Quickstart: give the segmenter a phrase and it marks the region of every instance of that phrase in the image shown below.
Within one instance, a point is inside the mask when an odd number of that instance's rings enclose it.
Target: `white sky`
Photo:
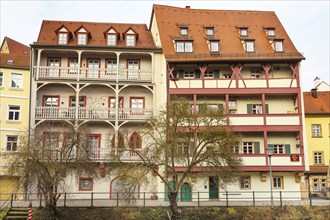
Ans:
[[[154,1],[150,0],[140,1],[45,1],[32,1],[0,0],[0,34],[1,42],[5,35],[27,45],[37,40],[42,20],[62,20],[83,21],[131,23],[144,23],[149,26],[152,4],[158,4],[182,7],[189,5],[194,9],[255,10],[275,11],[280,20],[299,52],[302,52],[306,59],[302,64],[302,69],[301,73],[303,90],[308,92],[314,85],[314,78],[317,76],[329,84],[329,15],[330,7],[329,0],[309,1],[303,0],[299,1],[295,0],[291,1],[286,0],[268,1],[252,1],[248,0],[242,1],[227,0],[215,1]]]

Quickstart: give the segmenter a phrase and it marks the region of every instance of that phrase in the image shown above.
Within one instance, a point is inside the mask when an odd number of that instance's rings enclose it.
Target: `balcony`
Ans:
[[[134,150],[125,150],[121,152],[118,152],[117,156],[115,155],[115,151],[112,149],[108,148],[102,148],[92,149],[92,151],[90,157],[93,161],[104,161],[115,160],[117,159],[123,161],[136,161],[140,160],[140,157],[138,156],[136,152],[138,151],[137,149],[133,151]]]
[[[67,119],[96,120],[116,120],[116,109],[110,108],[106,108],[78,107],[77,112],[75,107],[35,107],[35,119]],[[118,120],[147,120],[153,116],[153,109],[145,109],[123,108],[118,108]]]
[[[76,80],[76,81],[83,80],[91,80],[114,81],[135,81],[152,82],[152,70],[148,69],[130,70],[132,69],[119,69],[119,72],[117,69],[99,68],[88,68],[82,67],[84,68],[72,67],[53,67],[43,66],[39,67],[33,66],[33,75],[35,79],[61,79]]]

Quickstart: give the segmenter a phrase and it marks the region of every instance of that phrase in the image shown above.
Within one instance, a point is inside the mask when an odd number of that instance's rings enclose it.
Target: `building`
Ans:
[[[8,156],[18,149],[19,136],[22,135],[28,131],[29,111],[30,74],[30,48],[8,37],[4,37],[0,50],[1,50],[0,57],[0,141],[0,200],[9,198],[10,194],[19,190],[17,177],[9,176],[5,171],[5,169],[9,163]]]
[[[223,106],[234,130],[242,137],[242,142],[233,149],[243,160],[242,175],[240,179],[240,184],[227,186],[227,190],[239,192],[232,197],[250,196],[247,192],[270,191],[269,172],[269,160],[266,152],[266,148],[272,148],[274,153],[271,159],[273,172],[272,185],[276,198],[280,191],[287,192],[286,196],[301,197],[300,190],[304,184],[303,172],[309,168],[308,163],[303,156],[308,152],[303,134],[303,121],[302,96],[300,80],[300,64],[305,58],[299,53],[274,12],[264,11],[212,10],[191,9],[189,6],[182,8],[168,6],[154,5],[150,25],[150,29],[156,45],[163,49],[162,75],[166,76],[167,85],[166,92],[168,103],[173,95],[185,96],[192,100],[193,108],[198,110],[198,106],[205,105],[209,108],[216,108]],[[224,199],[224,194],[220,193],[221,181],[218,177],[209,175],[200,169],[195,169],[198,176],[197,181],[187,181],[191,191],[201,193],[203,199]],[[165,186],[161,185],[158,190],[163,190]]]
[[[54,152],[59,148],[65,139],[65,130],[63,130],[63,123],[76,130],[84,126],[89,129],[88,142],[92,149],[92,157],[96,169],[100,168],[104,170],[104,166],[111,166],[111,151],[121,143],[128,141],[131,148],[143,149],[144,142],[139,135],[139,131],[147,119],[155,115],[157,110],[166,102],[158,98],[161,94],[167,92],[161,86],[159,75],[161,66],[157,65],[157,60],[162,58],[161,49],[155,46],[151,33],[145,24],[130,24],[58,21],[43,20],[37,41],[31,45],[32,49],[31,111],[31,129],[35,130],[36,134],[42,136],[44,140]],[[111,192],[104,194],[98,194],[97,196],[109,198],[115,195],[120,178],[106,174],[101,174],[101,178],[90,176],[78,176],[66,174],[66,191],[75,193],[84,192]],[[133,154],[129,153],[122,155],[121,159],[131,163],[136,162],[138,157]],[[136,190],[147,190],[142,186],[138,186]],[[51,127],[43,126],[51,123]]]
[[[317,87],[320,83],[317,83],[315,88],[310,92],[304,92],[305,125],[306,129],[308,148],[309,172],[306,172],[309,181],[309,185],[307,186],[313,195],[319,195],[321,196],[326,194],[330,187],[329,164],[330,156],[329,158],[330,134],[330,91],[318,91]]]
[[[323,81],[320,81],[322,80],[318,77],[317,76],[314,80],[314,85],[315,83],[314,89],[316,89],[318,91],[330,91],[330,86],[327,82]]]

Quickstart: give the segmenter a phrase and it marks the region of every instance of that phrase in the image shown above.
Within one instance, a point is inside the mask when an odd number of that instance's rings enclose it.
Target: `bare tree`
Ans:
[[[8,170],[9,173],[16,174],[20,177],[20,183],[25,189],[34,188],[39,191],[44,198],[46,206],[56,215],[57,211],[56,204],[61,195],[69,187],[65,181],[67,172],[73,173],[79,176],[82,174],[95,176],[96,172],[95,166],[92,165],[93,152],[90,147],[87,136],[88,132],[85,128],[75,129],[64,124],[55,125],[51,123],[38,126],[38,129],[31,131],[29,135],[19,136],[19,148],[17,153],[11,155],[11,164]]]
[[[147,125],[141,137],[146,142],[141,150],[137,150],[131,146],[129,140],[126,150],[135,153],[139,158],[140,162],[133,164],[121,163],[118,168],[120,175],[124,175],[132,177],[138,181],[146,181],[146,174],[151,171],[155,175],[162,180],[166,187],[173,218],[178,214],[177,197],[180,189],[188,178],[192,176],[196,172],[196,168],[202,168],[204,173],[219,177],[223,186],[237,181],[237,174],[241,165],[241,159],[233,153],[233,148],[239,141],[238,136],[232,131],[226,116],[224,115],[222,107],[214,108],[206,105],[200,105],[198,111],[188,99],[175,97],[171,101],[170,105],[156,117],[148,121]]]

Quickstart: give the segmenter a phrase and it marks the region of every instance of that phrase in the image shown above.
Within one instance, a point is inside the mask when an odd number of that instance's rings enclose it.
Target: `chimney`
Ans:
[[[190,9],[190,6],[185,6],[185,9]]]
[[[313,98],[316,99],[317,97],[317,89],[315,88],[313,89],[311,89],[311,93]]]
[[[321,80],[319,77],[316,77],[314,80],[314,88],[315,88],[320,84]]]

